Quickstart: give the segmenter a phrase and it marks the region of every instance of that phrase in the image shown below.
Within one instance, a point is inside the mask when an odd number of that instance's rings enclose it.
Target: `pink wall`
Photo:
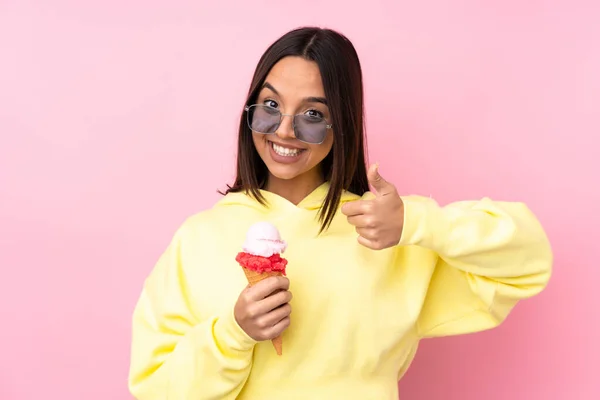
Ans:
[[[308,23],[341,29],[354,41],[363,60],[366,84],[371,158],[382,162],[381,171],[405,193],[431,194],[441,202],[485,196],[526,201],[541,218],[555,247],[555,273],[546,293],[520,306],[502,328],[477,335],[424,342],[413,367],[400,385],[404,400],[600,399],[598,377],[593,373],[599,357],[598,293],[600,248],[595,235],[600,224],[600,165],[597,146],[600,135],[600,3],[592,1],[369,1],[353,7],[341,1],[293,3],[252,0],[226,12],[227,2],[149,1],[0,1],[0,327],[0,399],[126,400],[130,314],[141,284],[176,227],[187,216],[212,204],[233,171],[235,127],[253,67],[267,44],[288,29]]]

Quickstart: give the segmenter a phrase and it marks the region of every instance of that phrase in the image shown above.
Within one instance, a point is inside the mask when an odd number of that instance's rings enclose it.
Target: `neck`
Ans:
[[[264,189],[284,198],[296,205],[297,205],[318,187],[324,183],[325,181],[320,173],[310,176],[306,176],[307,174],[291,179],[281,179],[269,174],[269,177]]]

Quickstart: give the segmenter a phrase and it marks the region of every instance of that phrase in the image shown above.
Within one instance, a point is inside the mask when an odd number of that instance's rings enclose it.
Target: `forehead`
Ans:
[[[296,97],[301,98],[303,97],[314,96],[325,97],[320,71],[316,62],[306,60],[300,57],[285,57],[275,64],[267,76],[266,81],[272,85],[283,97]]]

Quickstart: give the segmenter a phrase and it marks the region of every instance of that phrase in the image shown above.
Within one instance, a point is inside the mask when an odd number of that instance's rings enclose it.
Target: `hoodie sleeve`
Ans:
[[[487,198],[477,201],[453,203],[441,208],[433,199],[412,196],[403,198],[405,218],[404,227],[400,245],[417,245],[437,253],[436,264],[418,323],[420,337],[433,337],[476,332],[496,327],[504,320],[519,301],[534,296],[544,289],[550,278],[553,259],[551,248],[545,232],[534,215],[523,203],[495,202]]]
[[[225,315],[217,315],[199,319],[191,309],[185,271],[185,259],[182,255],[183,232],[181,228],[167,249],[162,255],[145,283],[133,313],[129,389],[132,395],[139,400],[182,400],[235,399],[247,380],[251,367],[252,354],[255,342],[238,326],[232,312]]]

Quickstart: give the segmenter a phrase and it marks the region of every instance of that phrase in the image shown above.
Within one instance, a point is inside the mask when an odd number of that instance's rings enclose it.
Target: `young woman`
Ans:
[[[523,203],[497,202],[487,199],[458,202],[442,207],[428,197],[400,196],[395,186],[381,177],[376,166],[366,169],[363,141],[363,94],[360,62],[350,40],[331,30],[307,28],[290,31],[270,46],[258,63],[240,121],[237,169],[237,179],[217,205],[186,220],[178,231],[146,281],[134,313],[129,388],[137,400],[270,399],[398,399],[397,383],[411,363],[421,338],[469,333],[497,327],[520,300],[536,295],[545,287],[551,274],[552,254],[546,235],[534,215]],[[257,221],[269,221],[279,228],[289,247],[284,255],[288,260],[287,277],[271,277],[250,288],[235,256],[241,249],[247,228]],[[269,340],[282,334],[284,355],[278,357]]]

